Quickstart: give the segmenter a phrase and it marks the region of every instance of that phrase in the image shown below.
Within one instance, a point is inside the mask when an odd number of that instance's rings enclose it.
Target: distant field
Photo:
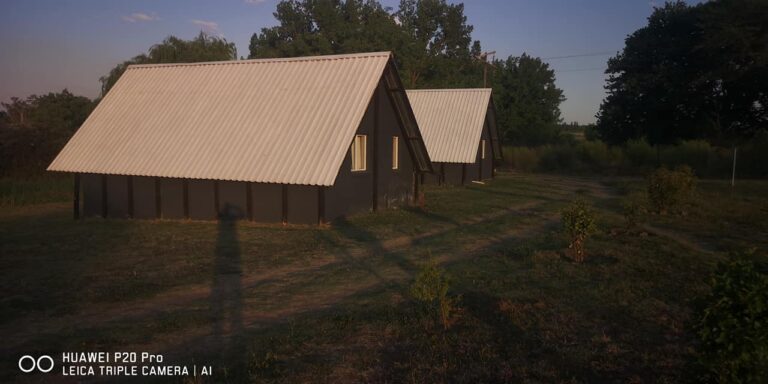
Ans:
[[[768,258],[768,181],[742,181],[734,191],[723,181],[703,181],[686,215],[651,216],[642,229],[627,230],[620,212],[623,195],[643,187],[642,179],[584,178],[503,173],[491,183],[460,188],[434,187],[426,189],[426,210],[406,209],[354,216],[325,228],[186,221],[72,220],[68,179],[0,183],[4,206],[0,215],[0,287],[1,382],[19,379],[15,363],[18,355],[75,351],[141,350],[166,354],[168,362],[212,364],[218,381],[295,382],[667,382],[690,381],[693,345],[690,324],[694,300],[707,291],[707,279],[716,264],[731,251],[757,248],[756,257]],[[436,260],[452,276],[451,294],[460,295],[460,311],[449,329],[426,328],[407,292],[415,274],[430,257]],[[587,243],[588,262],[578,265],[563,255],[566,242],[559,225],[559,210],[578,196],[592,203],[599,214],[599,233]],[[31,382],[43,377],[31,375],[22,378]]]

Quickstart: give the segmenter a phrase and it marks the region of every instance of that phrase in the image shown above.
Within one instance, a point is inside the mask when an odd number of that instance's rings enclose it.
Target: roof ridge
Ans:
[[[258,64],[265,63],[288,62],[325,61],[331,60],[350,59],[357,58],[388,57],[392,55],[391,51],[380,51],[376,52],[367,52],[342,54],[307,56],[276,58],[247,59],[243,60],[230,60],[184,63],[161,63],[139,64],[130,64],[127,69],[155,68],[158,67],[175,67],[198,66],[221,65]]]

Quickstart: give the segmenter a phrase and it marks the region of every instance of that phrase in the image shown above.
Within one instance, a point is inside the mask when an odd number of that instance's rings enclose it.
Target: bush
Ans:
[[[670,170],[665,167],[661,167],[649,175],[647,189],[648,198],[650,203],[656,212],[661,213],[665,213],[672,209],[677,208],[689,200],[695,188],[696,180],[691,167],[685,166],[679,166],[673,170]]]
[[[656,150],[644,140],[636,140],[634,141],[630,141],[625,144],[624,151],[628,168],[639,169],[644,169],[657,163],[657,157]]]
[[[523,172],[532,172],[538,168],[538,159],[539,157],[535,149],[524,147],[517,147],[509,148],[510,149],[505,151],[504,155],[505,159],[515,170]]]
[[[768,275],[758,272],[752,262],[740,260],[721,263],[712,281],[711,292],[705,299],[704,305],[695,328],[700,342],[699,353],[699,360],[710,379],[725,383],[768,383]]]
[[[624,146],[609,146],[599,141],[586,141],[534,147],[504,147],[504,158],[508,166],[516,170],[526,172],[548,172],[617,175],[645,175],[662,164],[672,168],[683,165],[691,167],[698,176],[730,179],[731,173],[733,149],[713,146],[706,141],[698,140],[684,141],[677,145],[670,146],[654,147],[643,140],[629,141]],[[739,146],[736,173],[738,178],[768,177],[768,133],[764,133]]]
[[[413,299],[420,303],[423,311],[427,316],[435,322],[440,322],[444,329],[449,329],[451,322],[451,317],[455,309],[458,298],[452,297],[448,295],[450,283],[449,279],[444,270],[440,269],[433,260],[424,264],[415,279],[410,288],[410,294]]]
[[[639,193],[633,193],[622,200],[622,212],[626,220],[627,226],[630,228],[634,228],[643,220],[647,210],[647,204],[645,196]]]
[[[582,263],[585,259],[584,243],[588,236],[594,232],[596,228],[594,214],[588,204],[582,200],[577,200],[568,207],[562,211],[562,222],[567,235],[569,236],[569,248],[572,252],[574,260]]]

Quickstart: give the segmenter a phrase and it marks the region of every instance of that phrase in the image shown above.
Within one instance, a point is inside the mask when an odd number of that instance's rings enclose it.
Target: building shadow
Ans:
[[[237,230],[237,218],[242,216],[242,212],[238,212],[238,208],[227,205],[219,216],[218,233],[214,256],[214,266],[209,308],[213,326],[214,345],[222,355],[230,355],[238,352],[239,346],[235,344],[244,330],[243,321],[242,264],[240,246]]]

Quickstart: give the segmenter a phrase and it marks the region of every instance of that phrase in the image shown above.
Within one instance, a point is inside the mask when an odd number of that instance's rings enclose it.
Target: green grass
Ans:
[[[185,221],[71,220],[66,183],[60,181],[60,203],[43,196],[6,207],[0,217],[0,288],[0,334],[4,341],[0,381],[18,379],[13,355],[85,350],[128,350],[136,348],[166,355],[166,362],[209,364],[215,366],[217,382],[503,382],[694,382],[694,343],[690,328],[696,299],[707,291],[706,281],[717,262],[725,259],[728,252],[757,248],[756,257],[765,260],[768,243],[768,181],[741,182],[733,192],[724,182],[702,181],[686,215],[649,216],[647,225],[664,230],[663,235],[625,229],[620,202],[625,195],[644,188],[642,179],[580,179],[557,176],[503,174],[491,183],[460,188],[428,187],[426,210],[404,209],[354,216],[325,228]],[[421,265],[432,257],[451,275],[451,295],[460,296],[458,313],[448,331],[427,324],[408,295],[408,287]],[[592,203],[598,214],[599,232],[585,244],[589,258],[583,265],[572,262],[563,251],[567,243],[559,225],[559,211],[577,196]],[[45,190],[30,183],[2,190]]]
[[[70,201],[72,195],[73,185],[73,181],[72,176],[64,175],[47,175],[43,176],[36,176],[28,179],[8,178],[0,178],[0,208],[25,206],[34,204],[49,203],[55,203]]]

